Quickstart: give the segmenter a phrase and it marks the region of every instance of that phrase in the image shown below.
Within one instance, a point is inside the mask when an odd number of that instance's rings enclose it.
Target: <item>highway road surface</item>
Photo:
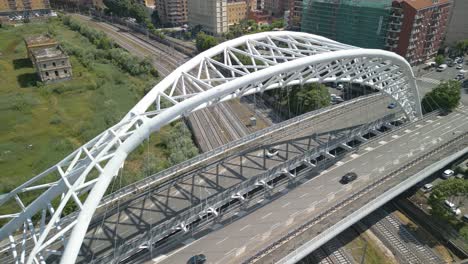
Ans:
[[[330,207],[338,200],[365,186],[371,181],[383,176],[390,171],[397,168],[406,160],[439,145],[460,133],[468,131],[468,112],[459,110],[444,117],[438,116],[412,124],[405,128],[384,136],[376,141],[365,145],[358,151],[350,155],[330,168],[315,176],[296,188],[292,189],[281,197],[246,215],[234,221],[225,223],[223,227],[197,239],[180,245],[172,251],[160,256],[155,256],[147,263],[185,263],[192,255],[204,253],[207,257],[207,263],[240,263],[261,250],[266,246],[286,235],[290,230]],[[343,175],[352,170],[359,175],[357,181],[347,185],[343,185],[338,182]]]

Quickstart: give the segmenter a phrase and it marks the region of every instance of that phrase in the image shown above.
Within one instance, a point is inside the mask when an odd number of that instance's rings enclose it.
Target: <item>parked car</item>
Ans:
[[[432,190],[433,189],[433,185],[431,184],[426,184],[422,187],[422,191],[426,193]]]
[[[396,103],[392,103],[394,102],[390,103],[387,107],[388,109],[392,109],[396,108],[397,104],[396,106]]]
[[[447,200],[445,200],[444,203],[445,206],[450,209],[456,208],[455,204]]]
[[[468,214],[465,214],[462,218],[463,221],[468,222]]]
[[[345,184],[349,183],[357,179],[357,174],[353,172],[349,172],[347,173],[340,179],[340,183]]]
[[[343,90],[344,89],[344,85],[342,84],[338,84],[336,88],[338,90]]]
[[[442,174],[442,178],[447,179],[453,176],[454,175],[454,171],[449,169],[445,170]]]
[[[463,65],[462,64],[458,64],[456,67],[456,69],[460,70],[463,69]]]
[[[273,147],[273,148],[268,149],[266,153],[267,157],[270,158],[274,157],[274,156],[278,155],[279,152],[277,148]]]
[[[444,71],[447,67],[447,64],[442,64],[438,66],[437,71],[440,72]]]

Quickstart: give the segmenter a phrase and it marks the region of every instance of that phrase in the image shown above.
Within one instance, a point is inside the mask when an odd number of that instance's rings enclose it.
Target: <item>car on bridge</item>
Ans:
[[[357,174],[353,172],[349,172],[347,173],[340,179],[340,183],[345,184],[349,183],[357,179]]]
[[[422,188],[422,191],[426,193],[431,191],[433,188],[433,184],[427,183],[429,184],[425,184]]]
[[[187,264],[202,264],[206,262],[206,256],[203,254],[200,254],[193,256],[188,260]]]
[[[396,106],[396,103],[391,103],[387,106],[389,109],[393,109],[396,108],[397,104]]]
[[[271,158],[277,155],[278,155],[279,151],[277,148],[273,147],[274,148],[269,148],[266,153],[266,156],[269,158]]]

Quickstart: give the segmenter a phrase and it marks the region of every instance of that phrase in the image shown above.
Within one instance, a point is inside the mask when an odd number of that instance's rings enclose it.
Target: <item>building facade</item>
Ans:
[[[468,11],[468,0],[454,0],[451,14],[446,34],[445,43],[451,45],[455,43],[460,40],[468,39],[468,17],[467,19]]]
[[[422,63],[436,55],[444,39],[450,14],[451,6],[451,0],[401,0],[393,2],[392,19],[390,25],[387,43],[387,49],[395,52],[404,57],[413,65]]]
[[[247,1],[243,0],[228,0],[227,4],[227,8],[228,24],[230,26],[236,24],[237,24],[241,21],[247,19],[248,15],[248,8]]]
[[[283,17],[284,13],[285,9],[286,10],[288,2],[287,0],[264,0],[263,9],[264,10],[268,12],[269,14],[270,15],[274,17]]]
[[[343,43],[365,48],[369,48],[384,49],[387,31],[391,10],[392,0],[304,0],[303,5],[301,25],[301,31],[315,34],[330,38]]]
[[[35,68],[40,79],[46,83],[72,79],[72,68],[68,57],[64,51],[56,41],[47,35],[40,35],[38,36],[33,36],[25,38],[25,42],[29,58],[30,58]]]
[[[157,0],[155,4],[158,11],[158,13],[163,24],[169,24],[175,26],[179,26],[188,23],[188,11],[187,0]]]
[[[201,26],[204,31],[210,34],[215,35],[220,35],[228,31],[227,0],[188,0],[188,22],[191,27]]]
[[[289,11],[288,22],[287,20],[288,26],[289,28],[293,30],[300,30],[301,26],[302,12],[303,0],[289,0],[288,7]]]
[[[0,0],[0,15],[20,14],[24,14],[26,16],[30,15],[30,13],[34,11],[34,12],[39,13],[44,12],[48,13],[50,10],[50,4],[49,0]]]

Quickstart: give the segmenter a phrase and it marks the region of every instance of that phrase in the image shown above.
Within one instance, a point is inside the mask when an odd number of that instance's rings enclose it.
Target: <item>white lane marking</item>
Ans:
[[[371,147],[370,147],[366,147],[365,150],[367,151],[371,151],[375,149]]]
[[[420,134],[420,132],[417,132],[409,136],[412,137],[416,136]],[[431,130],[430,132],[432,132]]]
[[[287,204],[282,205],[282,209],[283,208],[289,205],[291,203],[289,202],[285,203]]]
[[[328,170],[325,170],[321,172],[320,175],[327,173],[328,173]]]
[[[351,154],[351,158],[354,158],[352,159],[357,158],[361,155],[357,154]]]
[[[430,120],[426,120],[427,123],[433,123],[435,121],[428,119]]]
[[[267,214],[260,218],[263,219],[264,219],[268,217],[273,213],[271,212]]]
[[[381,154],[375,157],[376,159],[381,157],[385,155]]]
[[[165,255],[161,255],[157,257],[152,259],[154,263],[157,263],[161,261],[166,258],[168,257]]]
[[[286,227],[287,226],[291,225],[294,221],[294,219],[295,218],[292,217],[288,218],[288,219],[285,223]]]
[[[281,223],[277,223],[273,225],[273,227],[272,225],[270,229],[272,230],[281,225],[279,224]]]
[[[299,197],[302,198],[308,195],[308,193],[306,193],[302,195]]]
[[[256,235],[253,237],[248,240],[253,240],[257,238],[259,235],[258,233],[257,235]]]
[[[362,163],[363,166],[369,163],[368,162],[367,160],[366,162]]]
[[[320,189],[324,186],[323,185],[319,185],[314,188],[316,189]]]
[[[449,129],[453,126],[448,126],[445,128]]]
[[[379,143],[380,145],[384,145],[388,143],[385,141],[380,141]]]
[[[241,228],[240,231],[242,231],[251,226],[249,225],[251,224],[247,224],[247,225]]]
[[[218,245],[222,243],[230,237],[225,237],[225,238],[217,242],[216,245]]]
[[[396,139],[400,137],[399,135],[393,135],[392,138]]]
[[[439,122],[435,124],[432,126],[434,127],[438,126],[442,123]]]
[[[225,252],[225,256],[230,255],[228,254],[234,253],[232,252],[238,249],[236,248],[234,248],[232,249],[226,253]],[[252,237],[252,239],[253,239],[253,238]]]
[[[337,164],[335,165],[340,166],[344,164],[344,162],[340,161],[339,161],[335,163]]]
[[[403,131],[406,133],[411,133],[412,131],[408,129]]]
[[[303,211],[297,211],[290,216],[293,218],[302,212]]]

